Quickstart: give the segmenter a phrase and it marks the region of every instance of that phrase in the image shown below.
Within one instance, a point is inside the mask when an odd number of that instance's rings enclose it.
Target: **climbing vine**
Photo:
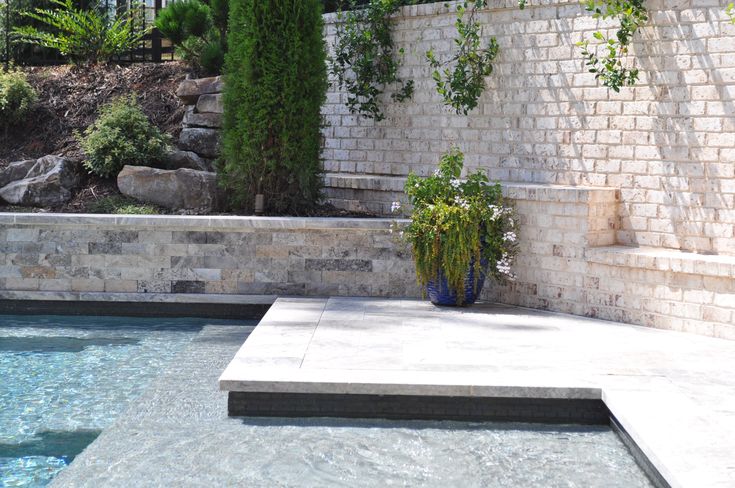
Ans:
[[[478,105],[478,101],[485,89],[485,77],[490,75],[493,70],[493,62],[499,51],[499,47],[495,37],[491,37],[483,47],[482,38],[482,30],[477,18],[477,11],[488,4],[486,0],[472,0],[460,3],[457,7],[457,19],[455,23],[458,36],[454,41],[457,51],[447,62],[441,63],[432,49],[426,52],[426,57],[433,70],[432,76],[435,82],[437,91],[442,98],[445,104],[453,108],[457,113],[466,115]]]
[[[585,0],[585,9],[593,13],[593,18],[598,19],[618,18],[620,25],[614,36],[606,36],[602,31],[597,31],[592,35],[599,43],[596,49],[590,49],[590,41],[586,39],[577,43],[586,59],[586,63],[589,72],[594,73],[596,78],[602,81],[603,85],[617,92],[625,85],[629,86],[635,84],[638,78],[638,69],[624,65],[623,58],[628,54],[631,41],[638,28],[647,22],[648,14],[643,4],[644,0]],[[598,50],[602,50],[602,54],[598,54]]]
[[[339,9],[334,53],[330,60],[330,69],[338,84],[347,94],[346,104],[350,112],[379,121],[386,117],[379,99],[386,89],[393,88],[392,100],[401,102],[412,98],[414,90],[414,81],[400,78],[398,72],[404,49],[396,49],[392,39],[391,17],[401,6],[428,2],[425,0],[347,0],[347,9]],[[431,68],[436,90],[446,105],[453,108],[456,113],[466,115],[479,104],[479,100],[486,87],[485,78],[493,73],[493,63],[499,52],[499,44],[494,36],[483,42],[482,27],[478,19],[478,12],[487,6],[487,0],[465,0],[456,6],[457,17],[455,23],[457,35],[453,42],[454,52],[442,61],[432,48],[424,54]],[[643,4],[645,0],[583,0],[586,10],[592,12],[593,18],[602,20],[614,18],[619,21],[619,28],[611,35],[599,31],[593,32],[594,44],[588,38],[577,43],[586,61],[587,68],[605,86],[617,92],[624,86],[631,86],[638,80],[639,70],[626,61],[630,45],[637,30],[648,21],[648,13]],[[735,24],[735,5],[731,3],[725,11]],[[527,0],[517,0],[521,11],[526,7]]]
[[[412,97],[414,89],[414,80],[403,80],[397,75],[404,49],[396,50],[392,38],[390,15],[394,13],[403,5],[409,3],[405,0],[371,0],[364,7],[358,8],[356,0],[350,0],[348,10],[338,11],[338,23],[334,53],[330,60],[330,71],[347,94],[346,104],[350,112],[379,121],[385,118],[379,97],[391,84],[397,87],[391,96],[394,101],[402,102]]]

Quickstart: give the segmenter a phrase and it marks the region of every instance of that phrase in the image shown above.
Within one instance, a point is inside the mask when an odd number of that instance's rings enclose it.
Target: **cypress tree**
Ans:
[[[321,0],[231,0],[228,42],[225,70],[223,160],[221,172],[233,209],[252,211],[256,194],[264,194],[267,213],[300,213],[317,202],[321,193],[321,107],[325,99],[328,86]]]

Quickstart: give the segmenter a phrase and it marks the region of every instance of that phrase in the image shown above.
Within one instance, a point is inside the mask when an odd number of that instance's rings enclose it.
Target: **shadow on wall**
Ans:
[[[620,235],[622,242],[658,246],[704,253],[735,253],[732,218],[734,205],[733,194],[724,194],[722,183],[735,177],[735,168],[722,152],[735,145],[735,104],[732,99],[733,85],[728,86],[720,69],[728,67],[724,56],[733,56],[727,43],[720,54],[714,37],[728,30],[735,35],[735,27],[725,21],[725,14],[717,9],[674,11],[676,19],[660,14],[640,32],[643,39],[635,44],[635,50],[642,73],[640,86],[635,89],[636,98],[645,112],[636,117],[637,129],[649,137],[648,146],[636,148],[636,163],[644,164],[645,178],[634,179],[629,198],[625,198],[621,209],[627,231]],[[635,205],[647,205],[647,209],[635,209]],[[640,234],[646,237],[643,243],[636,237]]]

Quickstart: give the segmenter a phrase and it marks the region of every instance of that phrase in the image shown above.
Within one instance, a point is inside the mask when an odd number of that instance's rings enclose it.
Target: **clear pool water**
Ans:
[[[619,439],[608,427],[552,426],[522,424],[324,419],[275,419],[227,418],[225,394],[217,389],[216,379],[242,343],[247,328],[211,325],[222,321],[100,318],[0,317],[0,467],[0,486],[44,486],[107,427],[106,433],[59,478],[60,485],[120,487],[141,486],[177,486],[185,479],[188,486],[309,487],[414,487],[631,488],[652,486]]]
[[[149,382],[206,324],[223,322],[197,319],[151,319],[103,317],[14,316],[0,315],[0,486],[43,486],[65,467],[145,389]]]

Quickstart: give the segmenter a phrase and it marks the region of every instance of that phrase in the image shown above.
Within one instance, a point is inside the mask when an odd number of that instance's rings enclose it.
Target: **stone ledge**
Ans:
[[[183,229],[181,228],[212,229],[222,230],[227,229],[241,230],[250,229],[348,229],[389,230],[395,219],[367,218],[327,218],[281,217],[229,216],[176,216],[170,215],[148,216],[80,214],[39,214],[17,213],[0,213],[0,224],[11,225],[96,226],[114,226],[153,227],[159,230],[166,228]]]
[[[706,255],[684,252],[679,250],[645,247],[607,246],[587,249],[586,256],[589,262],[613,266],[632,267],[660,271],[667,271],[716,277],[735,278],[735,256],[711,255]]]
[[[506,196],[516,200],[544,201],[569,203],[576,202],[585,202],[594,203],[608,202],[612,203],[619,201],[619,192],[616,188],[602,187],[577,186],[512,182],[500,182]],[[365,175],[358,175],[339,173],[326,173],[325,178],[325,187],[359,190],[366,190],[392,192],[402,192],[407,177],[397,176]]]
[[[274,295],[238,295],[216,294],[172,294],[150,293],[120,293],[98,292],[45,292],[23,291],[10,291],[0,290],[0,300],[54,301],[79,302],[143,302],[147,303],[220,304],[253,305],[272,305],[278,297]]]

